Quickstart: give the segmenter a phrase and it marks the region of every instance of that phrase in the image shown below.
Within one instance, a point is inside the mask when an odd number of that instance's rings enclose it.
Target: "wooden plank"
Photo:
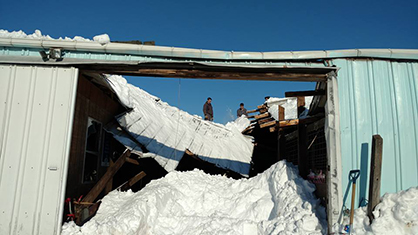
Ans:
[[[267,107],[263,104],[264,105],[261,105],[257,106],[257,109],[263,109]]]
[[[255,115],[251,115],[246,118],[250,119],[255,118]]]
[[[136,165],[139,165],[138,161],[134,159],[130,158],[126,158],[126,162]]]
[[[277,131],[276,130],[276,126],[272,126],[274,127],[270,127],[269,130],[271,132]]]
[[[257,115],[255,117],[255,119],[260,119],[265,118],[270,116],[271,115],[267,112],[259,115]]]
[[[267,122],[272,121],[276,120],[275,119],[271,117],[266,118],[262,119],[261,119],[257,121],[259,125],[260,125]]]
[[[370,171],[369,194],[367,213],[371,224],[374,218],[373,213],[372,213],[376,206],[376,205],[380,203],[380,196],[381,178],[382,158],[383,140],[380,135],[373,135],[372,140],[371,162]]]
[[[108,183],[106,185],[105,190],[105,194],[108,194],[111,190],[112,192],[113,183],[113,179],[114,178],[110,179]],[[109,159],[109,167],[112,167],[114,163],[112,159],[110,157]]]
[[[279,105],[279,109],[278,111],[279,113],[278,118],[279,116],[279,121],[284,120],[285,118],[285,108]]]
[[[140,180],[147,175],[146,174],[144,171],[142,171],[130,179],[123,185],[120,187],[121,191],[127,191],[129,189]]]
[[[307,91],[295,91],[285,92],[285,97],[292,97],[309,96],[319,96],[324,95],[326,94],[325,90],[311,90]]]
[[[263,128],[272,126],[276,125],[276,121],[274,120],[272,121],[271,121],[264,123],[260,125],[260,128]]]
[[[254,110],[249,110],[248,109],[247,114],[250,113],[254,113],[260,110],[256,109]]]
[[[281,127],[294,126],[299,124],[299,119],[290,119],[292,120],[287,120],[279,121],[279,127]]]
[[[106,172],[103,176],[90,191],[82,200],[84,202],[94,202],[99,194],[100,194],[108,182],[116,173],[122,166],[130,155],[131,151],[127,149],[118,159],[113,165],[113,166],[108,168]]]
[[[266,113],[268,111],[267,108],[263,108],[258,110],[260,111],[258,112],[262,113]]]
[[[251,133],[253,132],[251,131],[253,131],[255,127],[250,125],[251,126],[249,126],[241,132],[243,133],[241,134],[246,134],[247,135]]]

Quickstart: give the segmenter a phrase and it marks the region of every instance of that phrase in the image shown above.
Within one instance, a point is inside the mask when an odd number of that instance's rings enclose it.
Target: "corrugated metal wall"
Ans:
[[[60,232],[62,214],[64,189],[69,152],[78,70],[74,68],[62,68],[0,65],[0,72],[0,225],[0,234],[56,234]]]
[[[350,206],[351,194],[348,176],[350,169],[361,169],[361,176],[357,185],[356,206],[365,204],[368,194],[369,172],[372,134],[380,134],[383,139],[383,163],[381,183],[381,193],[394,192],[418,185],[418,62],[399,62],[384,60],[347,59],[337,59],[332,62],[341,69],[338,73],[338,83],[340,107],[341,147],[343,176],[342,183],[344,205]]]

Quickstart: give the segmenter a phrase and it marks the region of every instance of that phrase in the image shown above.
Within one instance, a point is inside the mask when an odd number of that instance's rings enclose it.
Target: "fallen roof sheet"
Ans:
[[[232,170],[246,176],[249,174],[251,157],[252,157],[253,145],[251,139],[242,135],[238,128],[226,127],[220,124],[215,123],[203,120],[198,116],[189,114],[160,100],[158,97],[153,96],[139,88],[127,83],[123,77],[115,75],[107,76],[107,81],[125,106],[132,108],[132,111],[125,113],[117,118],[120,125],[127,131],[141,144],[150,152],[141,154],[141,157],[152,157],[162,166],[168,171],[175,170],[186,149],[188,149],[202,159],[215,164],[219,167]],[[132,149],[139,150],[138,146],[132,141],[128,141],[121,139],[120,141]]]

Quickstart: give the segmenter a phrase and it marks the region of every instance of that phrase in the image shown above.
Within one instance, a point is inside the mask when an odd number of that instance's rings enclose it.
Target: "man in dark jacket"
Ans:
[[[247,111],[244,107],[244,104],[242,103],[241,102],[240,107],[237,111],[237,116],[238,118],[242,116],[243,115],[247,116],[248,118]]]
[[[204,119],[205,120],[213,121],[213,109],[211,103],[212,99],[209,97],[205,103],[203,107]]]

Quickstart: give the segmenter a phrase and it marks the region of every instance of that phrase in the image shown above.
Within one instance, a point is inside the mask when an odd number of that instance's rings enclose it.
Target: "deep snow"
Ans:
[[[80,228],[72,222],[64,224],[62,235],[77,234],[181,234],[185,235],[206,234],[321,234],[325,232],[324,226],[326,226],[325,209],[319,204],[319,200],[313,195],[314,185],[303,179],[298,175],[298,169],[291,164],[282,161],[277,163],[261,174],[249,179],[234,180],[220,175],[209,175],[199,170],[184,172],[171,172],[163,178],[153,181],[137,193],[113,191],[104,198],[96,216]]]
[[[367,216],[367,207],[359,208],[355,210],[355,215],[351,232],[354,234],[361,235],[384,234],[397,235],[418,234],[418,187],[414,187],[407,190],[404,190],[397,193],[388,193],[383,196],[380,203],[378,204],[373,212],[375,219],[371,225]],[[347,217],[343,224],[339,229],[342,233],[344,225],[349,224],[349,220]]]

